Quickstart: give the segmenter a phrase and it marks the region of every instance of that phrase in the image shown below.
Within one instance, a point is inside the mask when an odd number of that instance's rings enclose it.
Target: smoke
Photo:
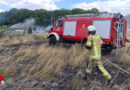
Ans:
[[[48,32],[49,30],[50,28],[51,30],[52,26],[53,25],[49,25],[43,29],[45,30],[43,31]]]
[[[35,19],[34,18],[31,18],[27,19],[23,22],[15,24],[9,28],[15,30],[16,30],[20,29],[18,30],[28,30],[30,27],[34,30],[32,34],[34,35],[41,34],[42,34],[49,31],[49,29],[53,28],[52,27],[51,25],[45,26],[35,25]]]
[[[33,30],[35,23],[35,19],[34,18],[31,18],[27,19],[23,22],[22,23],[14,24],[14,25],[9,28],[11,29],[16,29],[29,30],[27,29],[32,28]]]
[[[35,32],[32,33],[35,34],[42,34],[49,31],[50,28],[51,30],[52,26],[51,25],[45,26],[38,26],[37,24]]]

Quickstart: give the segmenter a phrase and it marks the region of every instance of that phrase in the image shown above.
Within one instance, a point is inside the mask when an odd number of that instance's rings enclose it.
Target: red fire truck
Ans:
[[[94,25],[96,28],[96,34],[100,36],[102,39],[104,43],[103,47],[113,47],[113,48],[125,46],[126,41],[127,23],[126,19],[123,18],[123,15],[119,14],[111,13],[104,13],[100,14],[87,14],[71,15],[67,15],[63,18],[57,19],[54,23],[54,27],[49,30],[49,36],[48,34],[49,44],[56,44],[58,42],[63,42],[67,41],[72,42],[76,42],[85,43],[87,40],[88,35],[88,31],[86,30],[89,25]]]

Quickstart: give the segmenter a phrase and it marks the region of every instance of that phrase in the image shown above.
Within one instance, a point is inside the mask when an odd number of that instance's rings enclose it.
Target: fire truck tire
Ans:
[[[106,47],[108,48],[102,48],[101,50],[103,55],[107,55],[111,53],[113,49],[110,47]]]
[[[87,39],[84,39],[81,44],[82,46],[86,46],[85,45],[87,41]]]
[[[55,36],[53,36],[49,38],[49,45],[56,45],[57,41]]]

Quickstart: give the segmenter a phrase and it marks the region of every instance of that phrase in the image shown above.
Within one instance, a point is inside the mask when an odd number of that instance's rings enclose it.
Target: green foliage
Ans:
[[[0,27],[0,31],[7,31],[7,30],[9,26],[5,25],[4,25]]]
[[[79,8],[75,9],[72,9],[72,14],[82,14],[87,12],[81,9],[77,9]]]
[[[0,14],[0,25],[7,25],[7,20],[8,22],[7,18],[8,20],[8,12],[3,12],[1,13]]]
[[[33,17],[33,19],[34,17],[36,21],[36,25],[40,25],[47,26],[51,24],[51,16],[52,18],[53,23],[59,16],[63,16],[71,14],[78,14],[93,13],[101,13],[97,10],[99,9],[94,8],[90,10],[85,10],[76,8],[76,9],[69,10],[67,9],[63,9],[51,11],[47,11],[43,9],[36,10],[20,9],[19,9],[14,8],[10,10],[5,12],[0,13],[0,26],[5,25],[11,25],[21,22],[23,22],[25,19]]]
[[[4,33],[8,30],[8,26],[4,25],[0,27],[0,37],[4,36]]]
[[[89,11],[92,13],[96,13],[96,14],[100,13],[97,8],[94,8]]]

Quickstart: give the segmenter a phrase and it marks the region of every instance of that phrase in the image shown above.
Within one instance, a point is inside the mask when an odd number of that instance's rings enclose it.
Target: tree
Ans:
[[[63,9],[51,11],[47,11],[43,9],[36,10],[20,9],[19,9],[14,8],[10,10],[5,12],[0,13],[0,26],[5,25],[12,25],[17,23],[22,22],[29,18],[34,18],[36,21],[36,25],[38,25],[47,26],[51,24],[51,21],[55,22],[54,21],[59,18],[59,16],[63,16],[73,14],[79,14],[94,13],[100,13],[97,8],[94,8],[90,10],[85,10],[77,8],[70,10],[62,8]],[[51,19],[52,16],[52,21]]]
[[[8,17],[8,12],[7,11],[5,12],[0,13],[0,26],[5,25],[7,25]]]
[[[95,13],[96,14],[100,13],[98,9],[96,8],[92,8],[91,11],[91,13]]]
[[[84,14],[85,12],[86,11],[78,8],[74,9],[72,9],[72,14]]]
[[[14,8],[12,9],[8,12],[8,19],[7,24],[13,24],[18,23],[18,19],[15,18],[18,17],[18,9]]]

